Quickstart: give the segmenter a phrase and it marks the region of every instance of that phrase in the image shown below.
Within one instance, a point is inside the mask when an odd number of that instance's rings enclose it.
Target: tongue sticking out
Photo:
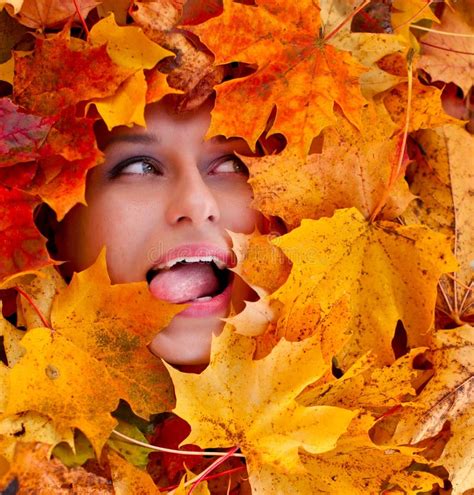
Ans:
[[[192,263],[184,264],[178,263],[170,269],[159,272],[150,282],[149,288],[154,297],[173,303],[180,303],[190,301],[199,297],[210,295],[216,292],[219,288],[219,281],[211,265],[203,263]]]

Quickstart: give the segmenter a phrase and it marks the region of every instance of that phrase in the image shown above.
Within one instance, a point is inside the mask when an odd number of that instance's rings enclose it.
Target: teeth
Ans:
[[[188,263],[203,262],[214,262],[219,269],[221,270],[227,267],[226,263],[214,256],[196,256],[192,257],[181,257],[170,260],[157,266],[157,269],[170,268],[176,264],[183,261]]]
[[[212,296],[202,296],[204,297],[200,297],[193,300],[194,301],[202,301],[200,302],[208,301],[212,299]]]

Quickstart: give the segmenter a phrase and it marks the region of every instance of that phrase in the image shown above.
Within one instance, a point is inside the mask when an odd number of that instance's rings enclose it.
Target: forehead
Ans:
[[[191,111],[177,112],[172,102],[164,100],[147,106],[145,112],[146,127],[135,125],[130,127],[124,126],[119,126],[110,131],[106,128],[104,123],[100,122],[96,128],[97,139],[100,149],[104,150],[114,145],[129,144],[141,146],[150,146],[180,142],[184,141],[207,147],[218,147],[233,148],[238,152],[244,154],[250,154],[250,149],[244,140],[240,138],[226,138],[222,136],[215,136],[208,140],[205,139],[211,118],[212,102],[208,100],[199,107]]]

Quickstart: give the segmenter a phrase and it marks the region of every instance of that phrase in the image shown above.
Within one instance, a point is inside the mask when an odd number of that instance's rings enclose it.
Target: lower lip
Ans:
[[[189,304],[189,306],[183,311],[174,317],[184,317],[189,318],[194,317],[206,317],[220,315],[228,308],[231,300],[233,280],[234,280],[234,273],[230,272],[229,277],[229,282],[224,291],[207,301],[203,301],[185,302],[180,304]]]

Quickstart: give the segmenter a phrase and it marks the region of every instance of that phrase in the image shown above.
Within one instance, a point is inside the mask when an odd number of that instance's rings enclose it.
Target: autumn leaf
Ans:
[[[416,78],[413,82],[412,93],[410,102],[410,118],[408,130],[411,132],[422,129],[433,128],[448,124],[460,124],[461,122],[445,113],[442,107],[441,97],[442,91],[435,87],[423,85]],[[408,100],[408,83],[402,83],[387,92],[383,97],[383,102],[387,109],[392,119],[399,128],[403,128],[407,116]]]
[[[48,27],[60,27],[70,19],[77,15],[76,6],[76,2],[81,15],[85,18],[90,11],[101,2],[94,0],[79,0],[67,2],[60,0],[24,0],[20,11],[16,13],[16,17],[19,22],[26,26],[34,29],[43,30]]]
[[[38,159],[40,156],[40,149],[46,139],[52,127],[56,121],[56,117],[38,117],[21,111],[18,106],[13,104],[9,98],[1,98],[0,103],[0,167],[4,167]]]
[[[406,42],[402,37],[391,34],[355,33],[349,33],[345,31],[339,31],[331,40],[331,44],[341,50],[348,51],[360,63],[369,69],[360,76],[360,88],[363,96],[368,99],[373,97],[377,94],[390,88],[400,82],[400,77],[381,69],[377,64],[379,60],[388,55],[395,53],[404,53],[407,48]]]
[[[72,428],[79,428],[89,439],[98,455],[117,422],[110,414],[118,405],[119,397],[114,391],[115,385],[103,364],[84,350],[75,345],[59,334],[52,335],[51,330],[46,328],[36,328],[26,333],[20,344],[25,348],[25,354],[9,371],[6,382],[2,385],[7,389],[7,404],[1,418],[5,418],[28,411],[34,411],[52,419],[56,429],[62,436]],[[99,402],[96,397],[102,397]]]
[[[432,323],[438,278],[444,272],[456,270],[456,263],[450,251],[449,243],[445,237],[422,226],[403,226],[390,222],[368,223],[356,209],[337,210],[332,218],[322,218],[318,220],[303,220],[300,227],[272,242],[283,250],[294,264],[287,282],[271,296],[283,302],[295,300],[295,293],[301,301],[309,298],[320,306],[323,315],[344,296],[348,298],[353,321],[349,328],[353,335],[351,343],[341,357],[342,368],[370,349],[377,354],[381,363],[389,364],[394,361],[391,343],[397,321],[402,320],[408,336],[408,346],[424,345]]]
[[[191,424],[192,432],[185,442],[199,445],[204,448],[238,446],[246,457],[250,483],[254,493],[291,493],[298,491],[299,481],[306,475],[298,456],[298,448],[302,447],[309,452],[318,453],[332,449],[338,438],[347,428],[355,413],[349,410],[331,407],[306,408],[297,404],[294,399],[305,387],[320,377],[329,366],[321,353],[318,336],[296,343],[281,341],[266,358],[258,361],[251,360],[256,345],[254,339],[237,334],[227,325],[220,337],[213,339],[210,364],[200,375],[184,374],[167,365],[176,389],[177,403],[174,412]]]
[[[72,343],[98,360],[105,366],[113,380],[120,398],[125,399],[139,416],[147,418],[152,414],[166,410],[173,404],[173,393],[167,372],[161,363],[146,347],[153,337],[169,323],[173,316],[183,310],[183,305],[175,305],[155,299],[151,294],[145,281],[126,284],[111,285],[105,262],[105,254],[103,250],[95,264],[74,276],[68,287],[61,291],[54,301],[51,316],[52,327]]]
[[[5,288],[14,288],[21,290],[24,294],[18,293],[17,298],[17,325],[29,329],[44,326],[45,322],[50,324],[49,316],[51,312],[53,301],[60,291],[64,290],[67,285],[57,270],[52,266],[48,266],[32,272],[24,272],[8,278],[0,287]]]
[[[150,39],[178,55],[173,59],[169,59],[161,64],[161,69],[168,74],[167,79],[169,85],[179,91],[183,91],[185,94],[179,105],[179,110],[190,110],[199,106],[209,97],[213,90],[213,86],[223,80],[224,72],[222,68],[213,67],[211,55],[200,49],[195,40],[190,38],[184,33],[175,29],[180,19],[184,21],[183,14],[183,2],[180,0],[138,1],[134,1],[134,9],[131,13],[132,17]],[[208,6],[206,2],[198,2],[201,8]],[[186,1],[186,5],[191,3]]]
[[[29,157],[31,161],[0,169],[0,184],[10,187],[14,187],[29,193],[38,195],[56,211],[58,221],[62,220],[66,213],[77,203],[85,203],[85,177],[88,170],[102,161],[103,154],[98,150],[93,129],[94,120],[85,118],[75,118],[73,110],[69,109],[56,117],[55,125],[49,129],[48,134],[44,141],[35,143],[37,147],[36,158],[32,153]]]
[[[429,0],[393,0],[392,5],[392,27],[394,32],[399,35],[404,37],[416,49],[418,46],[416,39],[410,31],[411,26],[421,20],[428,20],[439,23],[438,19],[431,10],[430,6],[432,2]]]
[[[245,138],[252,148],[264,130],[271,112],[276,104],[277,111],[272,130],[285,135],[292,149],[302,155],[307,152],[313,139],[327,126],[335,123],[333,112],[335,102],[341,107],[344,115],[356,127],[360,128],[360,112],[365,102],[359,88],[359,77],[367,70],[347,52],[339,50],[327,43],[318,34],[321,26],[319,8],[309,0],[293,5],[283,1],[273,2],[260,0],[257,8],[225,0],[223,14],[210,20],[203,24],[189,29],[198,35],[215,55],[217,64],[239,61],[258,66],[256,72],[242,79],[228,81],[216,87],[217,95],[208,136],[222,134],[227,137],[239,135]],[[254,98],[258,98],[258,104],[254,104]]]
[[[39,200],[31,195],[15,189],[6,188],[0,185],[0,281],[11,275],[23,271],[37,269],[53,263],[46,250],[45,239],[36,228],[33,219],[33,209],[39,204]]]
[[[358,408],[377,417],[381,416],[391,409],[408,402],[416,396],[416,390],[414,385],[421,377],[426,376],[426,371],[414,369],[414,362],[427,348],[417,348],[410,351],[390,365],[380,368],[376,366],[376,360],[372,354],[363,356],[337,380],[332,374],[329,378],[311,385],[297,398],[299,403],[306,406],[323,405],[332,405],[345,408],[349,408],[356,404]]]
[[[474,29],[466,23],[463,17],[451,9],[445,9],[439,26],[435,28],[441,32],[455,33],[459,36],[453,36],[440,34],[431,31],[421,39],[422,51],[419,63],[419,67],[427,71],[434,81],[453,82],[459,86],[466,96],[473,85],[474,59]]]
[[[15,458],[15,448],[18,443],[35,442],[40,442],[45,444],[49,447],[47,451],[49,456],[55,445],[62,443],[74,448],[74,438],[72,429],[65,429],[62,433],[57,429],[52,420],[45,415],[34,412],[26,412],[5,418],[0,421],[0,435],[2,439],[0,446],[0,453],[10,462]]]
[[[108,450],[107,456],[111,470],[114,493],[117,495],[158,495],[161,493],[147,472],[131,464],[125,460],[117,453],[113,450]]]
[[[25,351],[20,342],[24,334],[24,332],[18,329],[1,316],[0,319],[0,335],[2,339],[2,343],[4,355],[4,362],[10,366],[16,363],[23,355]],[[0,394],[0,411],[2,411],[4,407],[6,399],[6,396],[3,390]],[[0,300],[0,314],[3,305]],[[5,371],[2,366],[3,371]]]
[[[425,461],[421,456],[417,456],[406,447],[387,446],[379,447],[373,444],[367,434],[367,430],[373,422],[372,417],[362,416],[353,422],[346,433],[342,435],[338,441],[337,447],[329,452],[313,455],[306,453],[301,453],[301,459],[308,472],[313,473],[314,481],[310,491],[300,493],[325,494],[335,494],[349,493],[356,495],[365,495],[369,493],[401,493],[415,495],[421,492],[429,492],[435,483],[439,483],[441,479],[428,472],[411,468],[412,461],[416,460],[420,463]],[[386,492],[389,486],[393,488],[400,487],[403,491]]]
[[[362,111],[361,134],[341,115],[336,113],[337,124],[326,128],[323,132],[322,151],[312,153],[303,160],[288,147],[280,155],[271,155],[258,158],[244,158],[250,172],[249,182],[254,192],[253,206],[267,215],[278,215],[293,228],[305,218],[317,219],[323,216],[330,216],[339,208],[355,206],[368,218],[384,196],[393,166],[398,157],[399,138],[387,112],[379,106],[371,104]],[[397,182],[382,212],[384,218],[392,219],[401,214],[413,197],[409,192],[406,183],[402,177]]]
[[[117,26],[113,14],[109,16],[95,24],[90,33],[90,40],[93,45],[106,45],[107,52],[114,63],[124,68],[135,71],[118,89],[116,93],[103,99],[94,100],[96,107],[109,129],[121,125],[130,125],[135,124],[145,126],[144,114],[146,101],[147,87],[143,70],[152,68],[162,59],[169,56],[174,57],[174,53],[161,47],[149,39],[138,26]],[[160,99],[164,94],[174,92],[163,80]]]
[[[6,5],[12,7],[13,13],[16,14],[20,10],[24,0],[7,0],[5,1],[1,1],[0,4],[0,11],[1,9],[2,11],[5,6]]]
[[[40,443],[23,443],[19,442],[16,447],[15,457],[9,470],[0,480],[0,489],[5,493],[17,486],[24,493],[35,493],[39,495],[63,495],[66,487],[72,486],[80,493],[93,493],[99,495],[108,495],[114,493],[107,480],[81,468],[68,469],[58,460],[48,458],[49,445]]]
[[[454,489],[453,493],[460,494],[474,486],[474,469],[472,452],[474,448],[473,423],[472,409],[474,364],[472,359],[474,347],[474,334],[472,326],[467,325],[454,329],[437,331],[433,338],[433,344],[428,356],[433,365],[434,375],[420,394],[404,412],[395,432],[395,441],[415,443],[439,433],[445,422],[449,421],[451,428],[451,436],[439,461],[451,471],[451,478]]]
[[[446,276],[441,277],[441,292],[440,305],[442,311],[452,318],[457,324],[462,324],[463,320],[468,321],[474,310],[472,306],[473,296],[472,292],[473,276],[471,263],[474,258],[474,238],[471,223],[474,216],[474,202],[472,194],[473,174],[471,164],[466,159],[473,145],[473,137],[466,131],[456,126],[444,126],[444,127],[420,132],[415,135],[417,149],[416,166],[410,173],[411,190],[419,198],[405,211],[404,218],[410,222],[420,222],[435,230],[452,237],[452,247],[460,266],[455,275],[455,280]]]
[[[113,95],[123,81],[134,73],[132,69],[116,65],[109,56],[105,45],[97,47],[89,45],[76,38],[71,38],[67,28],[63,31],[49,39],[36,38],[34,51],[30,53],[14,52],[15,62],[14,97],[15,102],[34,113],[42,115],[56,115],[61,108],[74,105],[80,102]]]

